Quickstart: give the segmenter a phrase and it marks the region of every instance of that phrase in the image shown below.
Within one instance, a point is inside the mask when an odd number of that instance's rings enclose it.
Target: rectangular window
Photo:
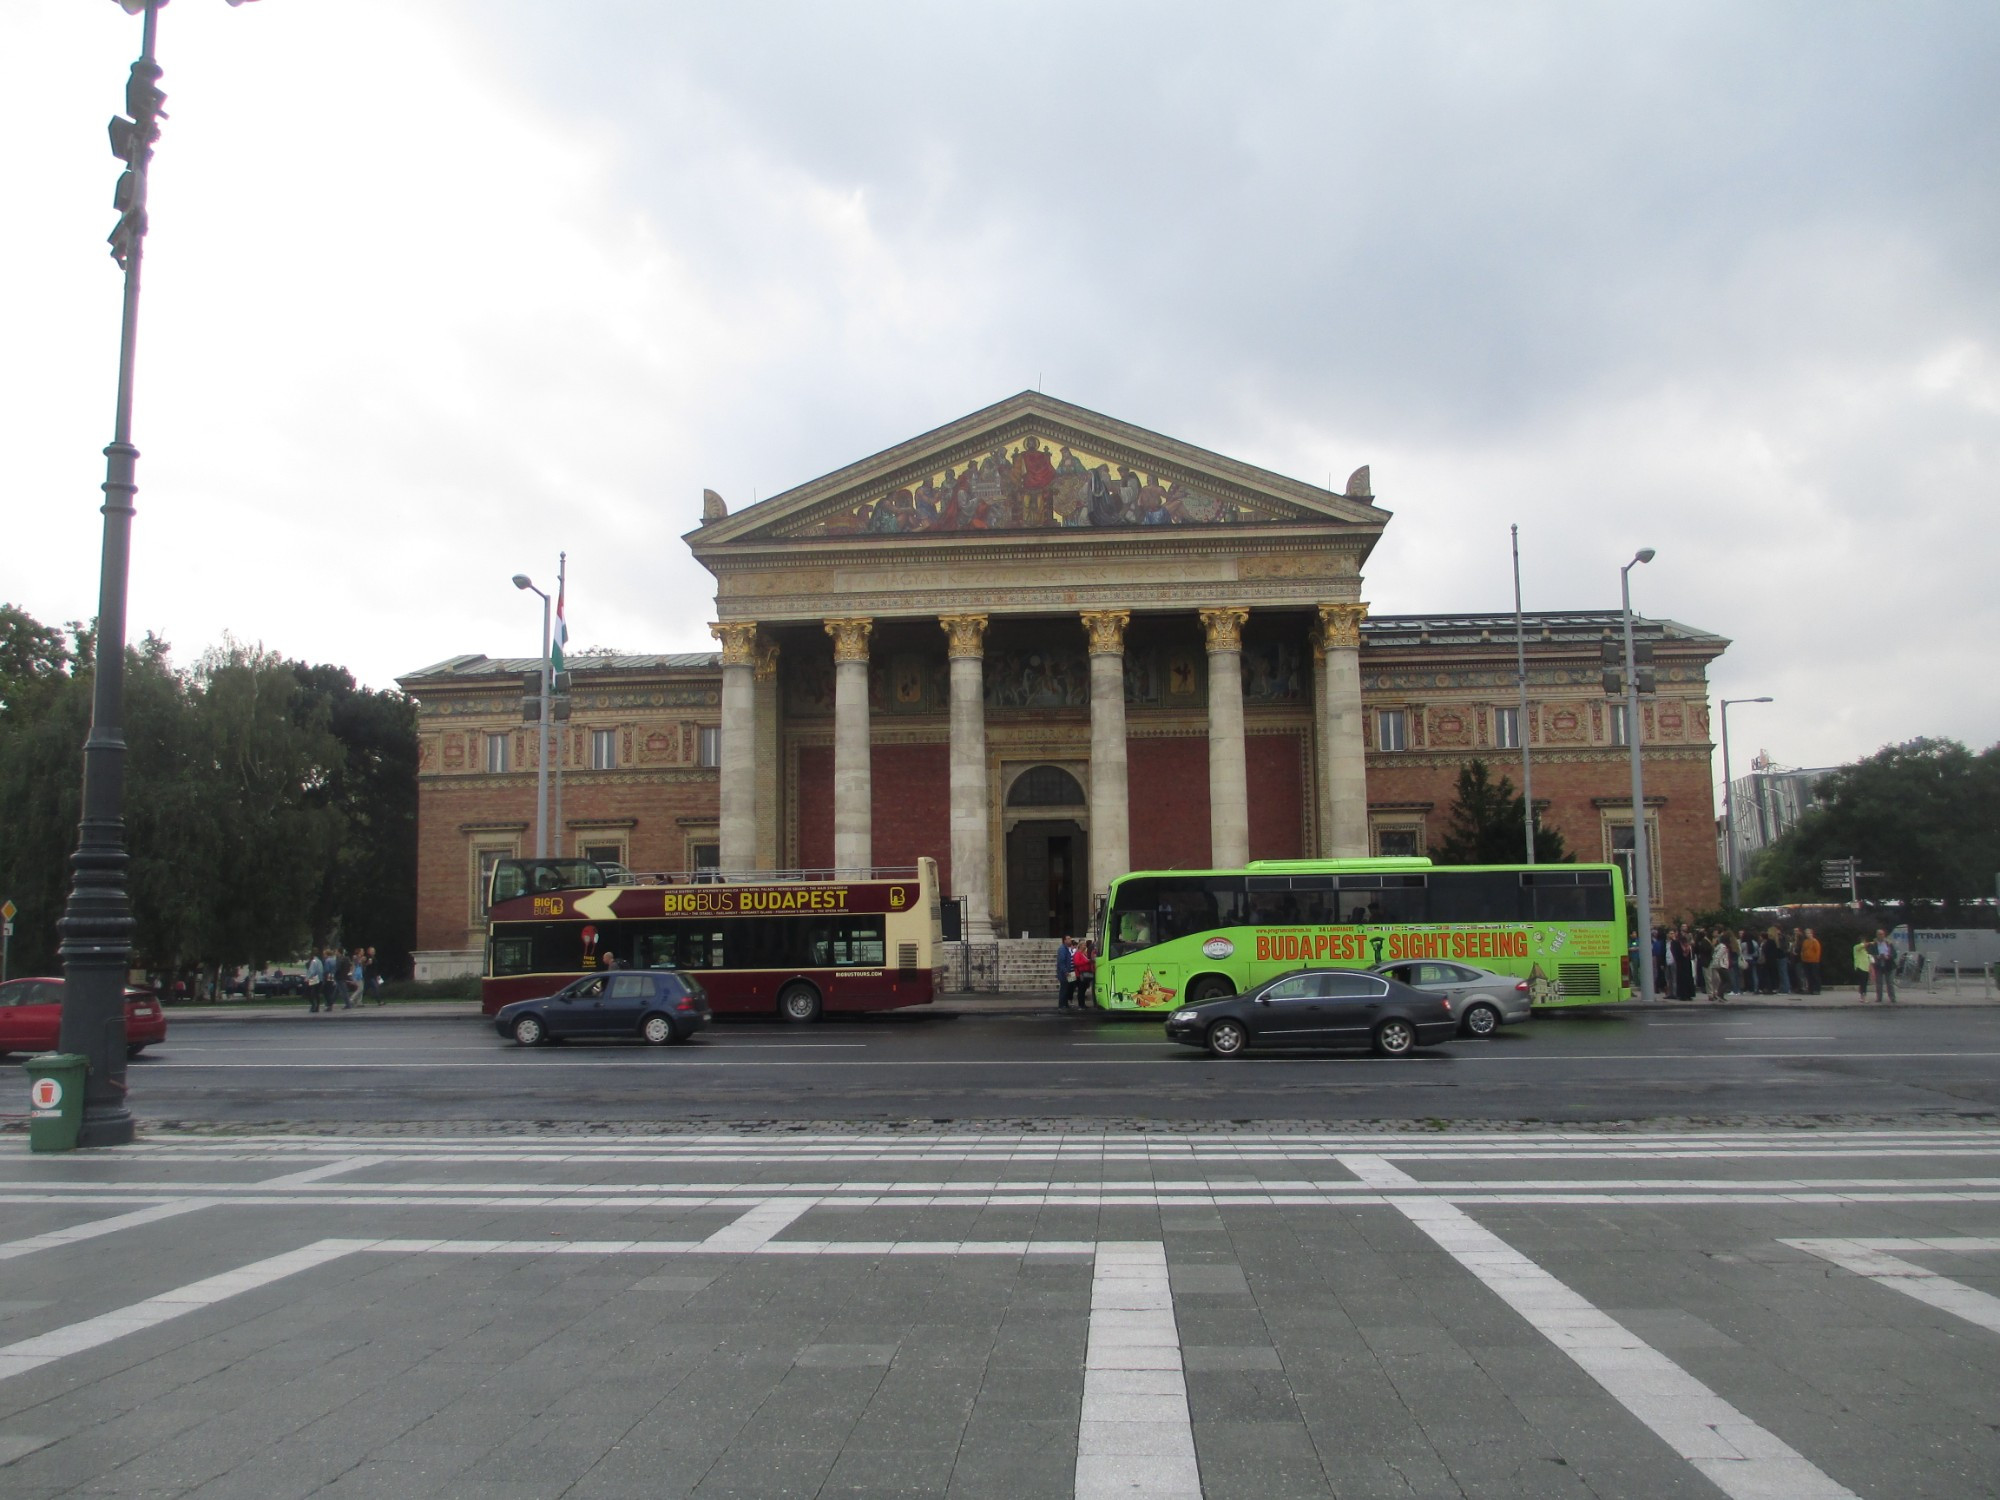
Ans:
[[[1403,752],[1407,747],[1407,723],[1405,710],[1378,710],[1377,715],[1378,738],[1376,747],[1382,751]]]
[[[1628,705],[1623,703],[1609,705],[1609,722],[1611,743],[1615,745],[1629,745],[1627,715]]]
[[[1380,827],[1375,832],[1375,851],[1378,856],[1401,857],[1414,857],[1422,854],[1422,829],[1415,825]]]
[[[476,905],[482,918],[490,908],[490,895],[493,869],[500,860],[511,857],[511,848],[485,848],[477,851],[477,882]]]
[[[585,844],[580,852],[580,858],[604,865],[621,866],[625,863],[623,846],[616,843]]]
[[[691,868],[697,874],[710,874],[719,870],[720,864],[720,843],[697,842],[691,846]]]
[[[504,733],[486,735],[485,758],[485,768],[488,773],[506,773],[510,768],[511,735]]]
[[[1620,867],[1627,892],[1636,891],[1633,861],[1633,825],[1629,822],[1609,822],[1607,826],[1608,859]],[[1652,892],[1656,899],[1661,889],[1661,870],[1657,819],[1649,814],[1647,820],[1648,863]]]
[[[617,764],[617,731],[613,729],[598,729],[591,732],[591,768],[595,770],[613,769]]]
[[[1520,709],[1512,707],[1493,709],[1493,741],[1496,748],[1505,749],[1518,749],[1521,743],[1520,734]]]
[[[705,726],[698,729],[698,764],[702,767],[714,768],[720,766],[721,742],[721,731],[719,726]]]

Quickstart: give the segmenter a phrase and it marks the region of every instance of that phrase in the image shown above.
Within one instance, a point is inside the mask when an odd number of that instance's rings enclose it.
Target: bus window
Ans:
[[[885,943],[882,920],[876,919],[836,923],[824,930],[818,946],[827,956],[823,959],[816,958],[816,966],[831,966],[882,967],[885,962]]]
[[[1121,908],[1116,914],[1112,953],[1116,956],[1150,946],[1154,943],[1154,912]]]
[[[1532,920],[1565,922],[1582,921],[1613,921],[1614,913],[1609,871],[1595,871],[1540,871],[1523,873],[1521,877],[1525,895],[1532,901]]]
[[[1301,920],[1298,901],[1291,887],[1290,878],[1283,876],[1249,876],[1247,882],[1248,923],[1262,925],[1297,925]]]
[[[498,977],[533,972],[533,940],[527,935],[493,939],[490,972]]]
[[[1522,892],[1523,876],[1513,871],[1473,871],[1441,870],[1429,876],[1429,921],[1440,923],[1514,923],[1528,915]]]
[[[1351,924],[1391,924],[1420,923],[1428,920],[1428,894],[1425,875],[1341,876],[1338,894],[1341,907],[1345,909]]]

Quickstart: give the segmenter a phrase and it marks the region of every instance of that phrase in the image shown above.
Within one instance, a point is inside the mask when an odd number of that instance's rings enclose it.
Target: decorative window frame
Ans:
[[[1633,825],[1630,804],[1629,800],[1621,805],[1599,804],[1602,856],[1604,863],[1618,863],[1613,838],[1615,829],[1631,829]],[[1659,828],[1659,804],[1649,798],[1645,815],[1648,862],[1652,895],[1656,903],[1663,888],[1663,872]],[[1634,896],[1634,889],[1627,889],[1628,900]]]
[[[1375,732],[1371,748],[1380,753],[1391,754],[1407,753],[1410,745],[1412,712],[1406,707],[1385,707],[1375,709]],[[1396,724],[1398,732],[1394,737],[1400,742],[1392,746],[1388,744],[1390,723]]]

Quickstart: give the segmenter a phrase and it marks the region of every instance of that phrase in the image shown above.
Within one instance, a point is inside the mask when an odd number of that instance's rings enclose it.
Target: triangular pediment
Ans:
[[[1389,516],[1365,495],[1344,495],[1300,482],[1034,392],[1026,392],[730,516],[708,520],[687,538],[698,555],[716,546],[826,543],[897,536],[923,536],[926,540],[999,533],[1143,532],[1146,528],[1360,528],[1379,533]]]

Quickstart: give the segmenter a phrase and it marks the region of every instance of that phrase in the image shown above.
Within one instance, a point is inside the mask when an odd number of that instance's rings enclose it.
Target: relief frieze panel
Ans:
[[[1205,526],[1305,519],[1305,512],[1273,501],[1256,501],[1121,455],[1093,452],[1054,438],[1032,435],[994,443],[990,451],[902,478],[898,483],[847,508],[819,514],[787,535],[820,536],[1102,528]]]

